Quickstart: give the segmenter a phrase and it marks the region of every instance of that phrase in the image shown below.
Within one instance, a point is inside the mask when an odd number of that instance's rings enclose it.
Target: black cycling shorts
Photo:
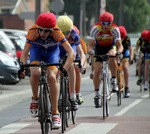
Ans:
[[[95,49],[95,55],[104,55],[108,53],[110,51],[108,50],[114,49],[114,44],[107,46],[103,46],[96,44]],[[95,57],[95,60],[93,61],[98,62],[103,62],[103,60],[101,58]]]

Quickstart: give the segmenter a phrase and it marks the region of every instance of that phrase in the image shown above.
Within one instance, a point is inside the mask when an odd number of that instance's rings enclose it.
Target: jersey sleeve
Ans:
[[[98,34],[99,30],[100,29],[96,26],[93,26],[90,32],[90,39],[94,39],[93,40],[95,39],[97,34]]]
[[[126,42],[127,46],[131,46],[131,42],[129,37],[127,35]]]
[[[34,41],[39,37],[38,28],[37,30],[37,25],[35,25],[31,27],[28,31],[26,38],[26,44],[31,46]]]
[[[53,38],[57,41],[60,42],[60,43],[62,46],[68,42],[64,35],[58,26],[55,26],[53,31],[52,34]]]
[[[87,54],[87,47],[85,42],[83,42],[85,41],[80,38],[81,46],[84,53],[85,54]]]

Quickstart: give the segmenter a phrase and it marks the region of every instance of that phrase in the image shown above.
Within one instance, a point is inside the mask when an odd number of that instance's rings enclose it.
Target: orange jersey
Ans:
[[[42,40],[39,35],[37,25],[35,25],[29,29],[26,39],[26,44],[31,46],[32,44],[41,45],[39,46],[43,47],[47,49],[48,48],[50,49],[57,45],[58,45],[59,42],[61,42],[61,45],[64,45],[67,41],[61,30],[60,30],[58,26],[55,26],[52,31],[50,35],[46,40]]]
[[[80,38],[80,43],[83,51],[85,55],[86,53],[87,55],[87,47],[85,42],[83,42],[85,41]]]

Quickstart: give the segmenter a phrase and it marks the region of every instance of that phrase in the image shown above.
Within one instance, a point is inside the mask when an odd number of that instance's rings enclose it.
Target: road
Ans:
[[[116,94],[113,95],[110,104],[110,113],[109,117],[103,120],[102,115],[102,108],[95,109],[94,105],[94,101],[93,82],[89,77],[90,69],[88,66],[87,72],[82,78],[81,92],[84,98],[84,103],[80,106],[77,112],[77,121],[75,125],[71,124],[67,129],[65,133],[68,134],[99,134],[129,134],[133,133],[140,134],[150,134],[150,100],[148,94],[148,92],[144,92],[140,93],[139,86],[136,85],[137,78],[135,75],[135,65],[131,65],[129,68],[130,74],[130,81],[129,85],[131,93],[130,98],[122,98],[122,105],[118,107],[117,102]],[[2,94],[0,94],[0,134],[35,134],[40,133],[40,125],[37,120],[37,118],[31,118],[29,111],[29,107],[31,99],[31,89],[29,85],[29,78],[26,78],[16,85],[5,85],[1,86],[2,90]],[[59,134],[61,133],[61,129],[57,130],[54,130],[49,133]]]

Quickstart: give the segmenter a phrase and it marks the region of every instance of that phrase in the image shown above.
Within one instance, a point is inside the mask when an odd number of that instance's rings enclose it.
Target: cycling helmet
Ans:
[[[78,29],[74,24],[73,27],[79,36],[80,32]]]
[[[119,26],[120,34],[121,34],[121,38],[125,38],[127,34],[127,32],[124,26]]]
[[[144,30],[143,32],[142,30],[141,37],[142,38],[146,39],[147,37],[148,30]]]
[[[72,21],[68,16],[62,15],[63,16],[59,16],[58,20],[57,18],[57,23],[56,23],[58,27],[63,31],[61,32],[65,32],[63,33],[70,31],[73,27],[73,22]]]
[[[36,24],[40,27],[49,28],[47,29],[52,29],[56,24],[56,17],[53,13],[47,12],[45,13],[43,13],[39,15],[36,21]]]
[[[147,31],[146,38],[147,41],[150,42],[150,31]]]
[[[114,19],[113,14],[109,13],[110,12],[106,12],[102,14],[99,16],[99,21],[102,22],[113,22]]]

